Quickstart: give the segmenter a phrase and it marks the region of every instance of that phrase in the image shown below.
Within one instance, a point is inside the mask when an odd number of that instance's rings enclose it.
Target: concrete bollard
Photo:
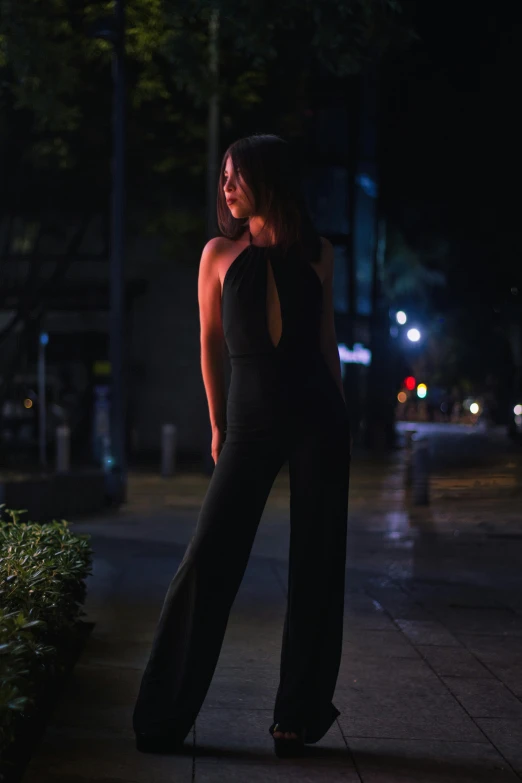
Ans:
[[[166,423],[162,427],[161,460],[161,476],[166,477],[173,476],[175,472],[175,458],[177,434],[177,429],[175,425]]]
[[[413,500],[413,504],[417,506],[429,505],[429,483],[430,475],[429,452],[429,444],[427,438],[420,438],[414,441],[413,451],[412,466]]]
[[[56,473],[64,473],[70,471],[70,428],[64,424],[56,427]]]
[[[406,430],[405,435],[406,463],[406,468],[404,478],[406,488],[412,486],[413,476],[413,439],[417,432],[416,430]]]

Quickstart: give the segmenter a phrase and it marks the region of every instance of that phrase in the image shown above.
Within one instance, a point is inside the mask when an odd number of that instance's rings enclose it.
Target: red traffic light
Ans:
[[[409,376],[405,379],[404,384],[407,389],[411,391],[415,389],[416,384],[416,380],[413,376]]]

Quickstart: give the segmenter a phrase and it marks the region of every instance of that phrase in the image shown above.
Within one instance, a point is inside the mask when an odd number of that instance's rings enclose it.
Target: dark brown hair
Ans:
[[[242,178],[251,190],[254,198],[254,213],[265,216],[267,226],[274,230],[275,244],[285,253],[295,249],[312,263],[319,260],[321,249],[321,241],[310,216],[303,189],[301,173],[293,150],[288,142],[278,136],[270,134],[255,134],[238,140],[229,146],[223,156],[219,177],[217,197],[217,218],[220,231],[225,237],[235,240],[242,236],[249,219],[233,217],[226,203],[224,192],[224,172],[228,156],[235,172],[240,170]]]

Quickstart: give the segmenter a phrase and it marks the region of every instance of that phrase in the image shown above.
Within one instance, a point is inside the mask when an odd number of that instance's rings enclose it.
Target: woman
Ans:
[[[333,250],[330,243],[316,234],[307,211],[298,173],[287,142],[274,135],[256,135],[235,141],[224,154],[216,204],[221,235],[206,243],[200,263],[198,290],[201,332],[201,363],[212,428],[212,455],[215,466],[192,539],[168,589],[134,711],[133,724],[140,751],[162,751],[181,746],[203,703],[218,660],[232,604],[242,580],[257,528],[273,483],[283,463],[288,460],[291,492],[288,603],[284,626],[279,686],[270,730],[278,756],[302,753],[304,742],[317,743],[340,714],[331,702],[339,668],[342,642],[350,438],[334,324],[332,298]],[[225,345],[230,356],[232,375],[226,400],[222,362]]]

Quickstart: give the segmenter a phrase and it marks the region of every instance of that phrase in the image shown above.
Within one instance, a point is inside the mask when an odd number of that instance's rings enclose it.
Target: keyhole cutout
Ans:
[[[266,303],[267,325],[270,339],[275,349],[277,348],[280,342],[282,334],[282,321],[281,306],[277,287],[274,276],[271,261],[267,258],[267,296]]]

